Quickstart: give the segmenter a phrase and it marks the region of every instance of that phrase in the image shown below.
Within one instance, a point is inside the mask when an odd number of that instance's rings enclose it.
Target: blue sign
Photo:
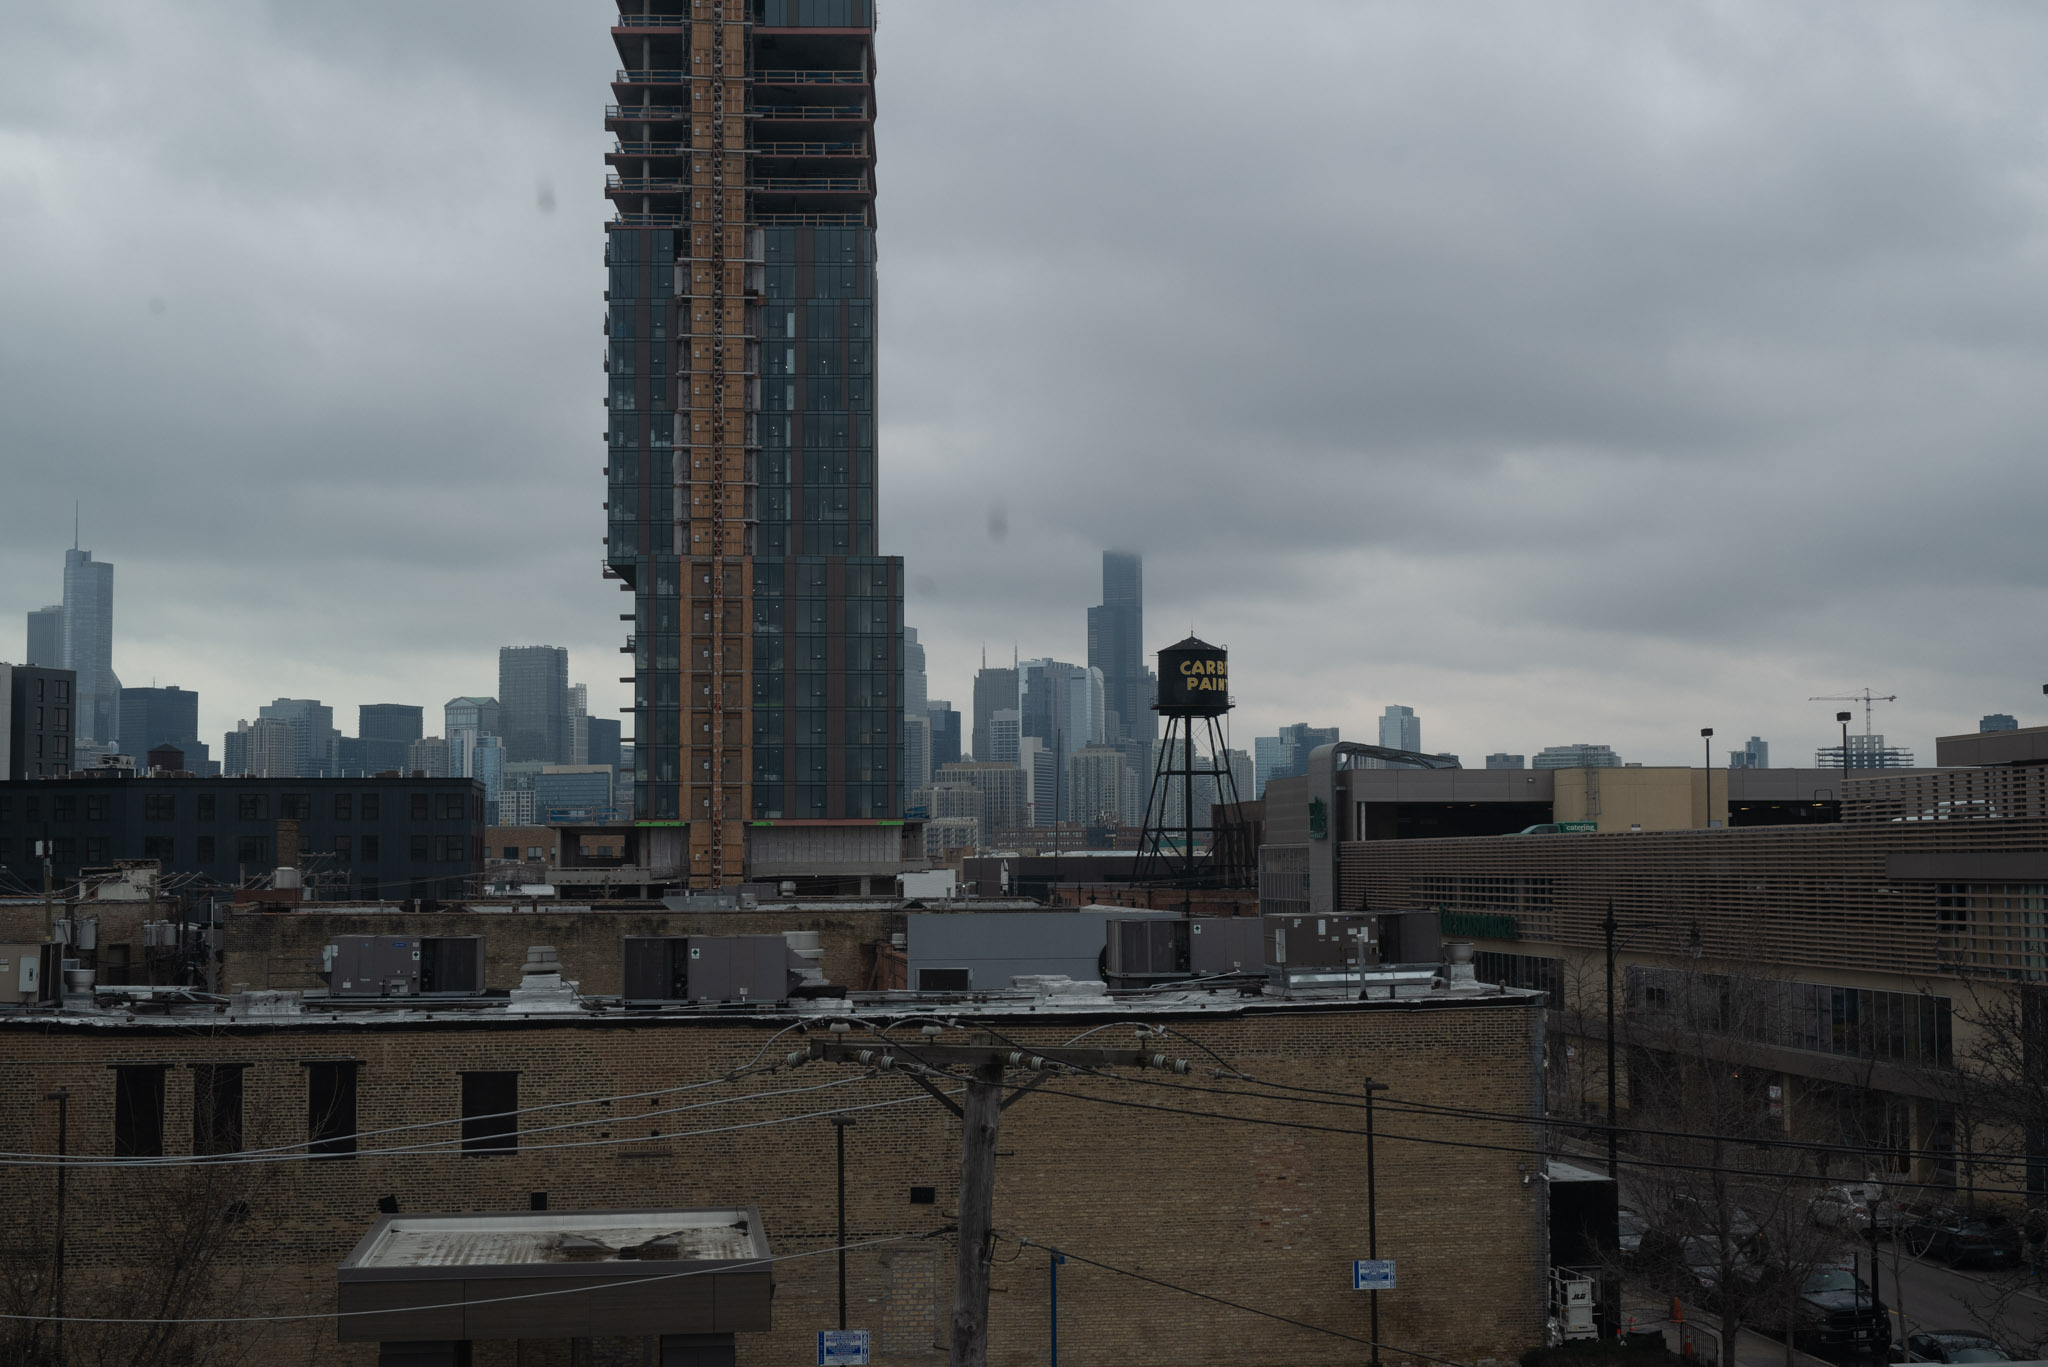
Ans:
[[[1396,1283],[1394,1259],[1384,1260],[1356,1260],[1353,1265],[1353,1289],[1362,1291],[1393,1290]]]
[[[844,1364],[848,1367],[865,1367],[869,1362],[869,1332],[864,1329],[819,1331],[817,1337],[817,1367],[833,1367]]]

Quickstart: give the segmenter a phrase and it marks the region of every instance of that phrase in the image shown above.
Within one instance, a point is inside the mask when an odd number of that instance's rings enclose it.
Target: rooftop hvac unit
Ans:
[[[332,995],[362,998],[465,995],[479,995],[483,990],[482,936],[398,937],[371,935],[339,935],[324,951],[324,970]]]
[[[627,936],[622,938],[621,1000],[632,1002],[677,1002],[687,1000],[688,937]]]
[[[1260,974],[1264,968],[1263,927],[1260,918],[1248,916],[1195,917],[1189,921],[1189,967],[1194,977],[1205,977],[1241,973]]]
[[[1266,967],[1289,974],[1350,971],[1377,966],[1380,961],[1376,917],[1370,915],[1318,916],[1275,915],[1262,916]]]
[[[916,990],[920,992],[967,992],[972,990],[972,969],[964,968],[921,968],[917,970]]]
[[[1154,981],[1188,976],[1190,969],[1190,922],[1176,919],[1111,919],[1106,922],[1106,977],[1113,983]]]
[[[688,936],[685,983],[690,1002],[784,1002],[803,981],[806,963],[792,950],[780,934],[770,935]]]

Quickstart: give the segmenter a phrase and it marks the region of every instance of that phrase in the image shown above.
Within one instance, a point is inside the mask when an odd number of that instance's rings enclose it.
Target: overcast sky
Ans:
[[[1754,732],[1791,764],[1835,733],[1829,694],[1876,688],[1880,729],[1931,762],[1933,738],[2000,710],[2040,724],[2048,413],[2048,10],[2036,4],[1730,3],[1087,3],[884,0],[879,37],[882,549],[905,556],[933,694],[965,708],[980,650],[1081,660],[1106,545],[1145,554],[1149,648],[1194,631],[1232,649],[1237,740],[1301,719],[1369,740],[1387,703],[1418,709],[1426,748],[1464,755],[1594,740],[1642,762],[1697,762],[1702,725],[1721,752]],[[76,498],[88,547],[117,566],[115,664],[125,683],[196,687],[207,739],[277,695],[322,697],[352,733],[358,702],[418,702],[495,690],[499,644],[565,644],[600,716],[624,704],[622,594],[602,578],[602,110],[614,57],[600,0],[188,0],[0,1],[0,658],[20,658],[25,611],[58,598]]]

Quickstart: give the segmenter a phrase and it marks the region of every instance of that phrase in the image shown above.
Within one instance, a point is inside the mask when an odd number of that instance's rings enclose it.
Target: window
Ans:
[[[345,863],[351,859],[353,852],[353,844],[351,836],[344,834],[338,834],[333,837],[334,853],[338,862]]]
[[[244,865],[261,867],[268,865],[267,839],[262,836],[243,835],[236,837],[236,856],[237,862]]]
[[[333,799],[333,816],[336,821],[348,821],[352,819],[353,795],[348,793],[336,793]]]
[[[76,862],[76,838],[65,836],[52,837],[50,843],[50,858],[58,864],[70,864]]]
[[[108,798],[103,795],[89,795],[86,799],[85,809],[87,821],[104,821],[108,819]]]
[[[93,865],[104,865],[108,858],[108,840],[103,837],[89,837],[86,842],[86,863]]]
[[[216,794],[199,794],[196,799],[196,817],[200,820],[210,821],[216,819],[216,811],[217,805]]]
[[[426,835],[413,835],[410,839],[410,858],[416,862],[424,862],[429,858],[430,838]]]
[[[242,794],[237,797],[237,818],[246,821],[268,820],[268,805],[267,796],[263,794]]]
[[[435,857],[437,862],[462,862],[465,856],[464,852],[465,840],[462,836],[444,836],[435,836]]]
[[[146,794],[143,801],[143,816],[146,821],[169,821],[175,819],[175,796],[167,794]]]
[[[193,1122],[192,1152],[199,1155],[236,1153],[242,1150],[242,1064],[194,1064]]]
[[[116,1066],[114,1154],[123,1157],[154,1157],[163,1155],[164,1064]]]
[[[371,863],[377,862],[380,858],[380,847],[379,836],[375,834],[365,834],[361,837],[360,846],[360,858],[362,862]]]
[[[380,819],[380,799],[377,793],[367,793],[362,795],[360,806],[360,814],[362,819],[366,821],[375,821]]]
[[[279,816],[284,819],[310,820],[312,804],[310,793],[286,793],[279,796]]]
[[[166,863],[175,861],[175,841],[173,837],[165,836],[145,836],[142,843],[142,854],[144,859],[154,859]]]
[[[438,794],[438,817],[442,820],[459,820],[464,818],[466,805],[463,794],[457,793]]]
[[[76,798],[72,796],[56,796],[51,799],[51,815],[53,821],[75,821],[77,817],[77,805]]]
[[[508,1152],[517,1149],[518,1116],[518,1073],[512,1070],[461,1073],[462,1133],[461,1148],[466,1153]]]
[[[519,859],[519,850],[517,846],[503,846],[502,849],[502,858],[507,861],[515,861]]]
[[[215,862],[216,856],[215,838],[209,835],[197,837],[195,844],[195,862],[202,865],[209,865]]]
[[[411,793],[410,810],[411,819],[415,821],[424,821],[429,819],[429,795],[424,793]]]
[[[357,1072],[359,1065],[356,1061],[308,1062],[308,1148],[314,1154],[329,1157],[352,1157],[356,1151],[356,1126]]]

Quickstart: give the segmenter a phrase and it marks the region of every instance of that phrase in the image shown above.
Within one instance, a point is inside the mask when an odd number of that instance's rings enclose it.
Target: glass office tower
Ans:
[[[747,825],[798,820],[857,823],[900,818],[902,560],[876,554],[873,9],[867,0],[669,0],[664,14],[649,0],[620,0],[608,194],[617,212],[608,227],[607,573],[631,593],[636,809],[643,821],[686,825],[693,884],[720,887],[744,876]]]

